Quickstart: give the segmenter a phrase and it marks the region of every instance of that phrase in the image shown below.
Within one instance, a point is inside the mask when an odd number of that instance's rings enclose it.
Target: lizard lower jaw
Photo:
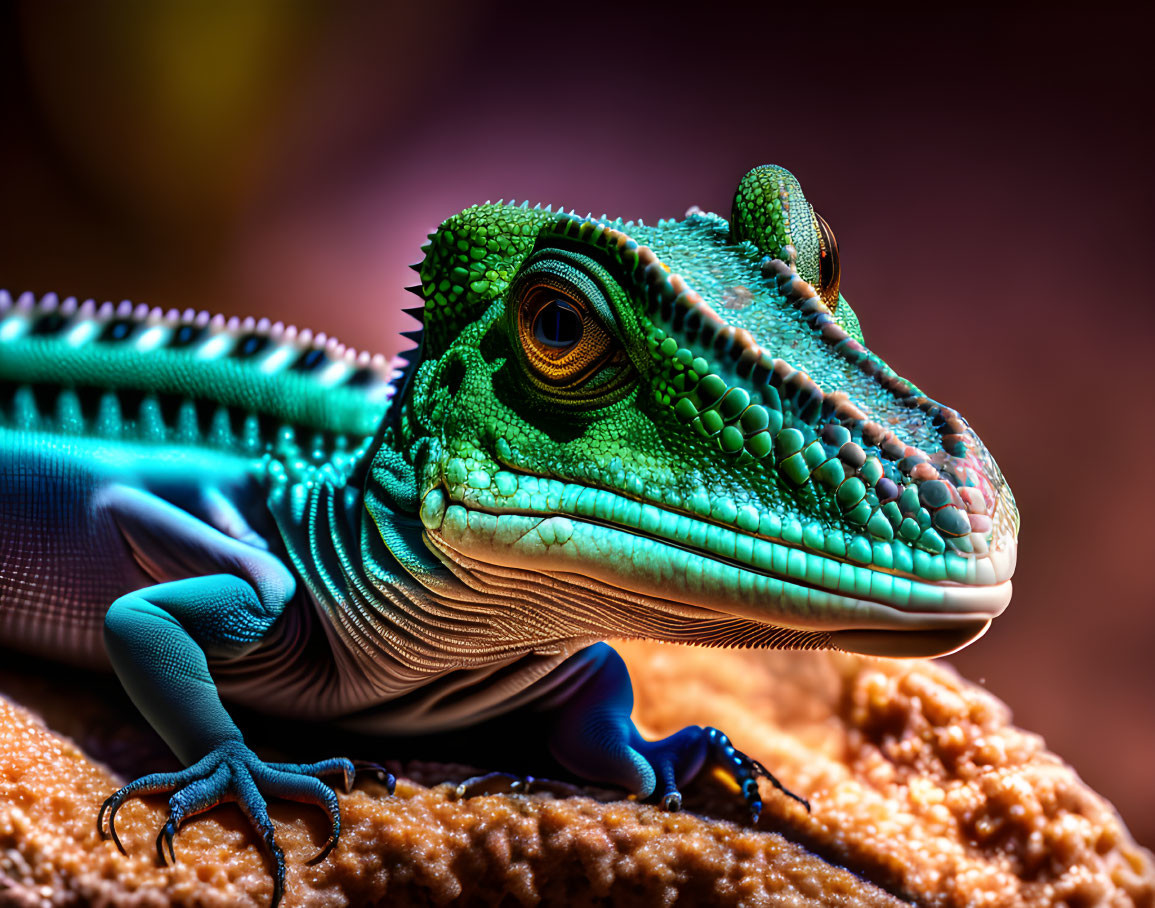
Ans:
[[[933,629],[918,631],[850,630],[832,632],[830,636],[831,646],[845,651],[867,655],[901,658],[928,658],[948,655],[961,649],[983,636],[990,627],[991,620],[976,619],[960,623],[957,627]]]

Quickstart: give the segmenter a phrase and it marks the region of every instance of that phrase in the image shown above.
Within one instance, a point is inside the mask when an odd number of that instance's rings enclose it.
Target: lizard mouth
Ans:
[[[947,654],[980,637],[1010,601],[1015,542],[1013,535],[993,540],[983,565],[971,563],[955,570],[964,580],[930,582],[877,567],[867,567],[784,543],[752,536],[661,510],[657,526],[639,527],[594,517],[519,512],[479,507],[472,501],[447,504],[443,490],[435,490],[440,508],[422,508],[426,529],[436,548],[480,562],[547,575],[566,585],[581,584],[583,577],[643,597],[661,609],[670,603],[785,629],[829,634],[829,645],[854,652],[894,656],[927,656]],[[662,526],[683,528],[663,533]]]

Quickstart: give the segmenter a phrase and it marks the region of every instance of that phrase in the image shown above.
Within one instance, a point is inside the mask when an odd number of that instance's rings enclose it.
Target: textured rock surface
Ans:
[[[602,801],[586,796],[489,796],[456,803],[445,785],[422,785],[469,773],[460,766],[409,763],[392,799],[374,781],[341,798],[345,829],[340,847],[318,866],[304,864],[324,840],[323,823],[314,811],[280,803],[272,811],[290,864],[286,905],[499,903],[656,904],[783,905],[815,901],[835,905],[923,904],[936,906],[1155,905],[1155,868],[1150,854],[1135,845],[1116,813],[1033,735],[1011,726],[1007,707],[938,664],[873,661],[835,654],[739,653],[631,644],[620,646],[634,676],[640,725],[661,734],[691,722],[718,725],[814,804],[812,814],[764,789],[768,807],[757,829],[742,823],[722,782],[707,780],[688,793],[688,811],[673,816],[632,801]],[[267,865],[239,812],[224,807],[188,824],[177,839],[178,866],[159,867],[153,843],[165,815],[163,798],[129,803],[117,823],[129,855],[124,857],[95,833],[95,812],[116,778],[23,709],[0,700],[0,904],[267,904],[272,890]],[[139,751],[131,760],[144,768],[157,759],[155,740],[122,717],[120,703],[103,703],[98,689],[69,693],[68,680],[46,688],[27,676],[0,672],[0,689],[43,714],[51,725],[103,753],[118,746]]]

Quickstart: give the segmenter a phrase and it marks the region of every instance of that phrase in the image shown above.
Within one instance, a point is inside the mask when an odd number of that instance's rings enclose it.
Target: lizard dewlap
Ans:
[[[326,853],[340,838],[340,806],[324,775],[352,780],[356,767],[344,757],[309,765],[266,763],[248,748],[224,703],[394,735],[438,732],[524,709],[558,760],[573,773],[679,807],[679,786],[707,765],[731,774],[754,815],[761,809],[760,777],[801,802],[715,728],[691,727],[660,741],[645,740],[629,719],[633,693],[622,660],[601,639],[637,637],[720,646],[838,648],[879,655],[936,656],[972,642],[1008,604],[1019,520],[1013,498],[993,458],[962,416],[900,377],[867,347],[845,296],[835,235],[785,169],[759,166],[739,183],[730,219],[699,211],[652,226],[498,202],[464,210],[432,233],[419,269],[416,346],[394,365],[281,323],[0,294],[0,640],[10,647],[114,670],[138,707],[188,768],[133,781],[105,803],[100,828],[115,838],[115,813],[130,796],[166,791],[172,798],[157,850],[173,859],[173,839],[184,820],[224,800],[239,800],[269,852],[279,901],[285,872],[265,798],[288,797],[320,806],[332,820]]]

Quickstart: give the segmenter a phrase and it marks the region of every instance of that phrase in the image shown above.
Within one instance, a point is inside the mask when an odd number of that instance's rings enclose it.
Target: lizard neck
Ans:
[[[310,696],[319,715],[350,718],[365,731],[436,730],[516,707],[531,686],[589,640],[529,640],[509,633],[493,596],[480,594],[459,580],[426,544],[416,508],[416,482],[411,464],[379,437],[347,471],[326,464],[292,476],[273,476],[269,506],[332,655],[332,682]],[[389,701],[388,714],[375,708]],[[406,709],[397,709],[398,699],[405,699]]]

